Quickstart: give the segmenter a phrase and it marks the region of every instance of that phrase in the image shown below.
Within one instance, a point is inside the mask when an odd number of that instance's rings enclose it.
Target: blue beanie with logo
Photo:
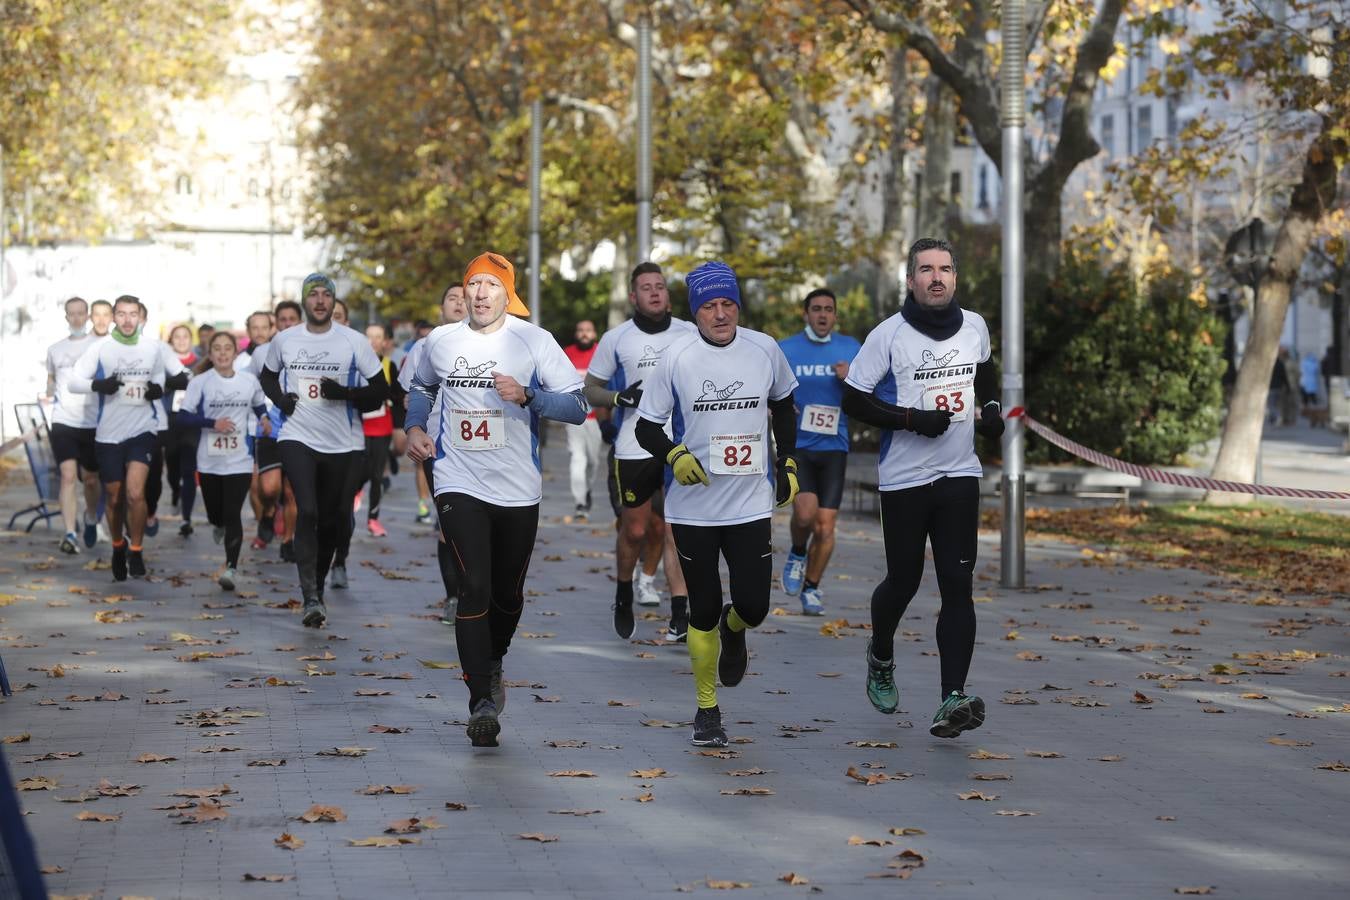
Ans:
[[[698,309],[706,302],[716,299],[730,299],[740,308],[742,304],[739,288],[734,270],[723,262],[714,260],[700,264],[685,277],[691,314],[697,314]]]

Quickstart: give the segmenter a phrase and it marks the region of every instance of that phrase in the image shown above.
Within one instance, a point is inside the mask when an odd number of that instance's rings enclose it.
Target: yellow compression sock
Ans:
[[[732,630],[738,632],[747,630],[748,626],[739,616],[734,607],[729,612],[727,618],[728,627]]]
[[[705,631],[689,626],[687,640],[691,666],[694,674],[698,707],[702,709],[717,706],[716,690],[717,666],[720,649],[720,640],[717,628]]]

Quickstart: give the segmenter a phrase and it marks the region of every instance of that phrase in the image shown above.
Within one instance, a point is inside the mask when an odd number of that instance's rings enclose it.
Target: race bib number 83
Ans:
[[[926,410],[948,411],[952,413],[952,422],[962,422],[970,417],[970,411],[974,401],[973,381],[966,381],[929,386],[924,391],[922,399],[922,408]]]

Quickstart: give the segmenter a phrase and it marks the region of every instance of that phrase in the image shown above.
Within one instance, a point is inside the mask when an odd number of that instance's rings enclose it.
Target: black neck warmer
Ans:
[[[936,340],[947,340],[959,331],[964,321],[964,317],[961,307],[952,299],[944,308],[932,308],[921,306],[912,293],[908,292],[901,310],[903,318],[914,328],[927,336]]]
[[[639,311],[635,310],[633,320],[637,328],[645,333],[652,334],[664,332],[670,325],[673,316],[669,310],[656,319],[649,318]]]

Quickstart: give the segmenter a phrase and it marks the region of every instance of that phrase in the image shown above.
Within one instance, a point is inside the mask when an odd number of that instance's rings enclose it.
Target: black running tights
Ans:
[[[379,520],[384,474],[390,458],[391,435],[373,437],[365,436],[366,462],[365,481],[369,483],[367,520]]]
[[[734,525],[671,525],[674,539],[687,585],[691,626],[705,632],[717,627],[723,604],[719,557],[726,559],[732,605],[741,619],[750,628],[758,626],[768,614],[772,574],[772,519],[766,518]]]
[[[494,505],[462,493],[446,492],[435,497],[440,526],[453,554],[461,578],[455,626],[457,648],[464,679],[468,685],[470,710],[479,699],[489,696],[492,663],[505,657],[523,610],[523,585],[534,545],[538,521],[538,505],[511,507]]]
[[[321,453],[295,440],[279,440],[278,445],[285,477],[291,485],[297,508],[297,520],[293,543],[303,598],[322,598],[324,584],[336,550],[349,541],[352,522],[352,504],[361,470],[362,450],[339,453]]]
[[[458,569],[456,565],[453,552],[448,542],[438,533],[437,548],[438,566],[447,598],[458,598],[460,591],[460,582]],[[422,464],[426,480],[428,485],[434,485],[434,463],[433,459],[426,459]]]
[[[252,477],[251,473],[220,475],[200,473],[200,487],[209,525],[224,529],[224,544],[226,552],[226,563],[228,568],[235,568],[238,563],[243,535],[241,516],[242,507],[249,494]]]
[[[873,656],[883,660],[893,658],[893,636],[921,581],[925,563],[925,543],[931,542],[941,603],[936,630],[941,670],[942,696],[964,688],[974,648],[976,621],[972,597],[973,571],[976,558],[979,505],[979,480],[973,477],[945,477],[926,485],[902,490],[881,492],[881,509],[887,568],[886,578],[874,589],[871,601]]]

